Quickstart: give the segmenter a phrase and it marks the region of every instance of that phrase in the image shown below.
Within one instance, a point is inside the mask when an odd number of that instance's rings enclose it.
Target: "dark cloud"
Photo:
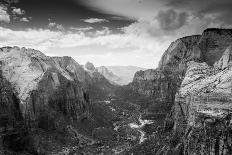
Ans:
[[[9,3],[7,4],[15,3],[19,3],[19,0],[3,0],[4,3]]]
[[[171,9],[170,10],[162,11],[159,12],[157,16],[157,19],[160,25],[160,28],[164,30],[175,30],[181,27],[186,23],[187,19],[188,16],[186,12],[177,13],[177,12]]]
[[[162,2],[166,4],[169,8],[181,10],[181,9],[192,13],[195,16],[201,18],[203,18],[207,16],[211,16],[212,17],[214,21],[220,22],[223,24],[232,24],[232,20],[231,16],[232,12],[232,0],[162,0]]]

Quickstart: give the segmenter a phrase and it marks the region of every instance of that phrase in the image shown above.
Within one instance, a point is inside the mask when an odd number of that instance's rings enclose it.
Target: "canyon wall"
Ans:
[[[217,155],[222,154],[231,154],[232,143],[231,142],[231,105],[231,91],[232,87],[231,82],[231,56],[232,34],[232,30],[228,29],[206,29],[202,35],[185,37],[177,40],[171,44],[162,57],[157,69],[142,71],[136,73],[133,81],[130,85],[132,89],[142,94],[154,97],[153,107],[156,108],[161,104],[170,107],[166,112],[166,121],[164,124],[170,128],[169,132],[178,135],[175,139],[175,145],[170,145],[166,143],[161,152],[165,154],[184,154],[188,155],[201,154],[213,154]],[[159,110],[153,110],[154,113]]]

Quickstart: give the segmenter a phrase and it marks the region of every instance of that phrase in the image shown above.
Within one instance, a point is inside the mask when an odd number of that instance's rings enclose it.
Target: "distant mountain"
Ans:
[[[115,75],[114,73],[104,66],[100,66],[102,67],[98,67],[96,68],[99,73],[100,73],[113,84],[117,85],[121,85],[120,84],[122,80],[119,76]]]
[[[138,67],[134,66],[104,66],[115,75],[120,78],[119,80],[115,81],[113,81],[120,85],[126,85],[133,81],[134,74],[138,71],[143,70],[145,70],[145,68]]]

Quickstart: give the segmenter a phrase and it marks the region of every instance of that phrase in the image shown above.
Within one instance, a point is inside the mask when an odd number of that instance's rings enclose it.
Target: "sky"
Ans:
[[[0,0],[0,46],[17,46],[37,49],[49,56],[72,56],[79,64],[84,64],[88,61],[92,62],[95,66],[130,65],[146,68],[156,68],[162,55],[168,47],[170,43],[181,37],[190,35],[201,34],[204,29],[209,28],[232,28],[232,20],[231,16],[232,12],[232,0],[133,0]]]

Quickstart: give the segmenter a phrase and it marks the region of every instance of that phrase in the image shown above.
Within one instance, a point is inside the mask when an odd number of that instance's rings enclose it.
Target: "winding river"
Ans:
[[[141,116],[141,114],[139,118],[138,121],[139,119],[139,124],[135,123],[130,123],[129,126],[134,129],[137,129],[140,133],[141,134],[140,137],[140,144],[146,140],[146,134],[143,130],[143,127],[147,124],[151,124],[154,122],[151,120],[143,120]]]

